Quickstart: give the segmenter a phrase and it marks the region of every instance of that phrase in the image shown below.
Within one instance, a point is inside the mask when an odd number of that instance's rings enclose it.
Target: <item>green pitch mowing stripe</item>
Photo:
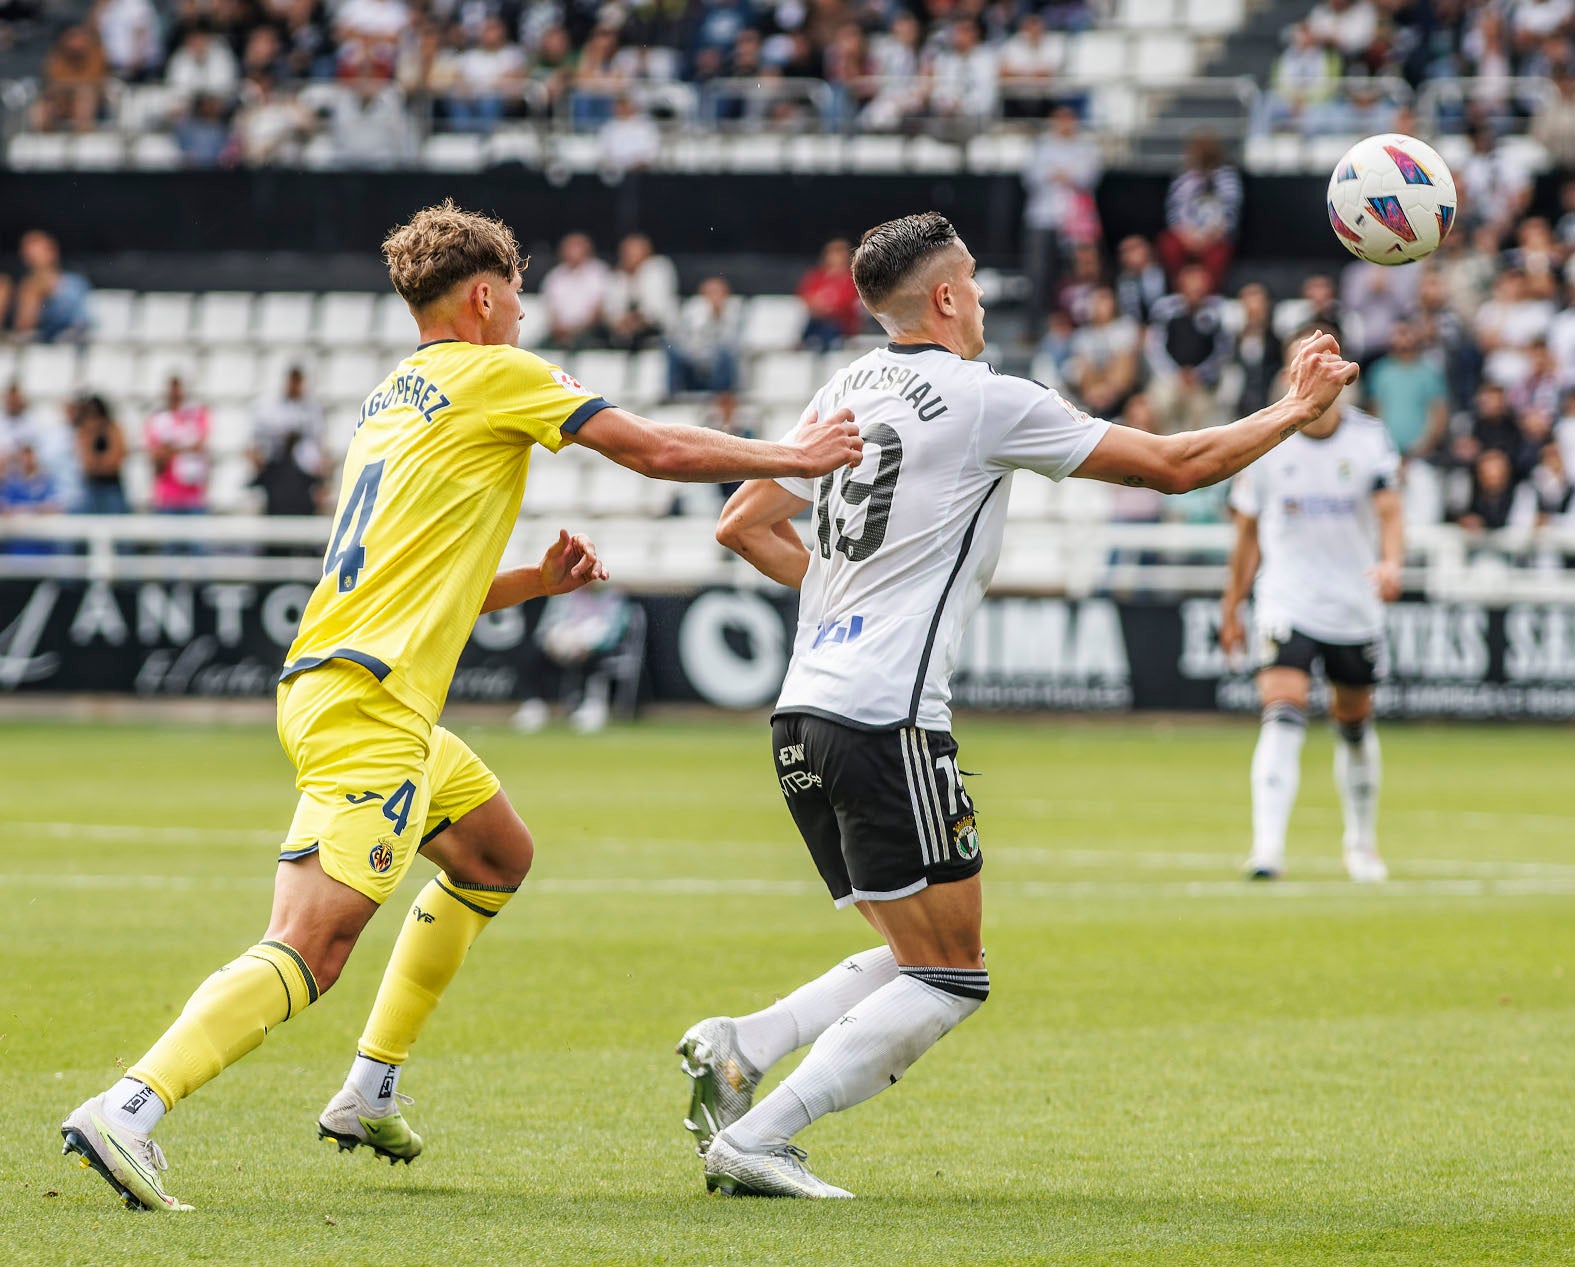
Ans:
[[[1361,890],[1342,881],[1328,736],[1311,732],[1284,884],[1250,887],[1235,877],[1247,845],[1250,724],[965,720],[957,727],[984,846],[991,1001],[887,1093],[804,1133],[812,1167],[859,1199],[826,1205],[708,1200],[683,1120],[689,1096],[671,1047],[693,1019],[758,1007],[872,940],[855,915],[833,913],[790,829],[760,723],[664,723],[589,737],[461,726],[533,828],[539,855],[527,886],[479,940],[400,1082],[427,1150],[408,1171],[320,1147],[315,1117],[342,1080],[401,914],[428,865],[371,925],[340,984],[160,1126],[173,1188],[200,1208],[177,1221],[130,1217],[102,1183],[59,1159],[59,1119],[141,1054],[203,976],[263,933],[277,843],[293,809],[292,779],[270,727],[0,725],[6,795],[0,806],[0,1130],[0,1261],[24,1263],[361,1263],[1390,1264],[1565,1262],[1575,1232],[1575,821],[1568,730],[1386,726],[1382,834],[1395,882]]]

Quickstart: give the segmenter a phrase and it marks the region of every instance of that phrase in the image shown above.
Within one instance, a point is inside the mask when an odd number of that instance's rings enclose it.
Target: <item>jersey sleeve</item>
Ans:
[[[1261,498],[1258,478],[1251,465],[1233,477],[1230,483],[1228,502],[1230,509],[1249,518],[1257,518],[1261,512]]]
[[[1055,391],[1032,380],[992,373],[984,388],[985,443],[989,446],[983,455],[987,465],[1003,470],[1027,469],[1059,481],[1078,470],[1112,425],[1075,408]],[[1006,426],[998,431],[990,424],[999,418]]]
[[[1376,492],[1399,487],[1401,459],[1398,451],[1382,425],[1378,424],[1378,433],[1372,483],[1372,491]]]
[[[782,476],[776,478],[776,482],[787,491],[805,501],[815,501],[815,480],[808,477]],[[783,444],[793,441],[805,425],[817,416],[819,395],[803,412],[792,430],[783,439]]]
[[[487,420],[493,432],[502,438],[520,444],[538,443],[555,453],[568,444],[583,423],[611,404],[561,369],[522,349],[506,348],[489,377],[487,389],[490,398]]]

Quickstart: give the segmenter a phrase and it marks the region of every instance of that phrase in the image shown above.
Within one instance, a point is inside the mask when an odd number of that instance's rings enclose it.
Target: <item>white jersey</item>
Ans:
[[[933,345],[893,345],[867,354],[836,374],[815,396],[809,414],[824,417],[843,407],[852,409],[866,445],[859,468],[816,479],[782,479],[783,487],[814,504],[811,560],[803,582],[795,644],[777,711],[807,713],[868,729],[907,727],[950,729],[950,681],[966,626],[988,586],[999,556],[1012,473],[1021,468],[1060,480],[1079,468],[1111,425],[1080,413],[1052,390]]]
[[[1370,415],[1342,405],[1341,423],[1330,437],[1316,440],[1302,433],[1292,437],[1234,478],[1230,494],[1230,507],[1257,520],[1261,561],[1254,590],[1255,621],[1260,628],[1291,627],[1321,642],[1356,644],[1376,639],[1383,630],[1383,606],[1368,572],[1378,562],[1378,533],[1373,493],[1396,485],[1400,460],[1384,425]]]

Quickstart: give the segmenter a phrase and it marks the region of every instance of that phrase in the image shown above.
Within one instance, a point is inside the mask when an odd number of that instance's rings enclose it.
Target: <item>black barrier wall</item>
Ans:
[[[0,581],[0,693],[89,691],[144,696],[268,696],[311,589],[304,583],[70,583],[46,581]],[[1257,707],[1251,679],[1226,661],[1217,644],[1218,601],[1212,598],[1130,601],[1044,597],[986,599],[964,646],[955,681],[955,702],[962,707],[998,709],[1243,711]],[[1408,600],[1389,608],[1386,647],[1389,675],[1378,696],[1379,711],[1388,716],[1575,719],[1575,605],[1493,606]],[[768,706],[776,697],[791,645],[795,600],[789,593],[717,589],[689,595],[642,596],[648,625],[646,697],[742,709]],[[462,659],[450,699],[505,702],[538,694],[543,684],[530,678],[525,650],[540,604],[483,616]]]

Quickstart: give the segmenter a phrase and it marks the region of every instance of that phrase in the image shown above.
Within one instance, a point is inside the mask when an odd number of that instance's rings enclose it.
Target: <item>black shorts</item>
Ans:
[[[958,881],[977,874],[983,866],[973,808],[956,763],[957,745],[949,733],[913,728],[870,732],[809,715],[786,713],[773,718],[774,755],[779,782],[795,822],[838,908],[859,900],[888,900],[904,897],[934,883]]]
[[[1293,628],[1270,629],[1259,631],[1258,668],[1283,667],[1296,669],[1310,674],[1316,661],[1322,661],[1324,673],[1330,683],[1350,687],[1371,687],[1381,676],[1380,662],[1383,648],[1381,640],[1352,644],[1334,643],[1316,639]]]

